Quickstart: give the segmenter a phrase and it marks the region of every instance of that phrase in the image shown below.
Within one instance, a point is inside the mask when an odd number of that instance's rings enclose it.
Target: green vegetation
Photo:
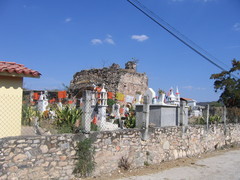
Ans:
[[[110,107],[112,107],[113,104],[117,104],[115,103],[117,102],[112,99],[107,99],[107,105]]]
[[[132,109],[130,109],[125,121],[124,124],[126,128],[135,128],[136,126],[136,115],[134,110]]]
[[[77,120],[80,120],[82,114],[82,110],[74,107],[64,106],[66,107],[61,108],[57,108],[55,112],[56,112],[56,115],[54,123],[56,124],[59,133],[72,133],[74,132],[74,128],[76,128],[75,123],[76,125]]]
[[[158,92],[159,96],[161,94],[165,94],[165,91],[161,89],[159,89]]]
[[[98,131],[99,129],[97,125],[92,122],[91,123],[91,131]]]
[[[197,120],[197,124],[203,125],[207,123],[206,122],[204,118],[205,117],[198,117]]]
[[[90,175],[93,171],[95,167],[95,163],[96,164],[94,160],[95,149],[92,145],[92,141],[90,139],[86,139],[77,143],[76,152],[77,152],[76,154],[77,162],[75,168],[73,172],[74,173],[81,177],[86,177]]]
[[[213,101],[209,103],[210,107],[222,107],[223,106],[220,102],[214,101]]]
[[[224,103],[226,106],[227,107],[236,107],[240,108],[240,81],[239,77],[238,77],[232,76],[233,73],[237,74],[237,76],[239,76],[240,66],[240,61],[238,61],[235,59],[233,59],[232,62],[232,68],[228,71],[223,71],[220,73],[216,74],[212,74],[210,78],[215,80],[214,84],[214,88],[217,93],[218,90],[222,91],[219,101]]]
[[[212,124],[216,124],[221,122],[221,116],[215,115],[211,116],[209,116],[209,123]]]
[[[37,112],[33,107],[27,104],[23,104],[22,111],[22,125],[29,126],[33,125],[34,118],[36,117],[38,113]]]
[[[130,169],[131,165],[127,157],[122,157],[119,162],[118,167],[122,169],[127,171],[128,170]]]
[[[144,161],[144,165],[147,166],[151,165],[149,164],[149,160],[150,152],[148,151],[146,152],[147,160],[148,161]]]

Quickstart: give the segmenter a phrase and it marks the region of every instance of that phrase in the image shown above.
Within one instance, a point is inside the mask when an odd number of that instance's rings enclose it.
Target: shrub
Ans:
[[[205,118],[203,117],[198,117],[197,120],[198,124],[202,125],[206,124]]]
[[[130,162],[129,162],[127,157],[122,157],[119,162],[119,168],[121,168],[125,170],[129,170],[131,165]]]
[[[31,126],[33,123],[34,119],[38,114],[36,109],[31,106],[27,104],[24,104],[22,108],[22,122],[21,120],[22,125],[24,125]]]
[[[82,110],[77,108],[71,108],[68,106],[64,106],[66,107],[60,108],[58,107],[55,112],[56,112],[55,123],[57,127],[59,132],[62,133],[72,133],[74,130],[76,121],[80,119],[82,114]]]
[[[212,124],[216,124],[221,122],[221,116],[215,115],[213,116],[209,116],[209,123]]]
[[[130,112],[126,117],[125,123],[124,123],[126,128],[135,128],[136,124],[136,117],[135,112],[131,111]]]
[[[95,167],[95,163],[96,164],[94,160],[95,149],[92,145],[92,141],[90,139],[86,139],[82,141],[77,143],[76,151],[77,151],[76,155],[77,161],[75,168],[73,172],[73,173],[77,174],[81,177],[86,177],[90,175],[93,171]]]

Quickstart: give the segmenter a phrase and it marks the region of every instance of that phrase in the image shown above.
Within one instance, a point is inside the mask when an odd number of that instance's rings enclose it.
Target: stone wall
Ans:
[[[240,125],[234,125],[228,124],[225,130],[223,125],[211,126],[208,131],[204,126],[175,127],[153,128],[149,129],[149,139],[144,141],[140,138],[143,130],[135,129],[121,130],[109,132],[95,132],[88,135],[93,139],[96,149],[95,160],[97,164],[94,175],[99,175],[103,173],[108,173],[118,169],[119,160],[123,157],[127,158],[133,168],[144,166],[144,162],[151,164],[155,164],[180,158],[193,156],[220,148],[226,145],[240,143]],[[41,136],[29,137],[13,137],[0,139],[0,179],[11,179],[15,178],[24,179],[42,179],[46,178],[65,179],[70,179],[74,177],[72,173],[75,166],[75,152],[76,142],[84,138],[83,134],[76,135],[68,134],[62,135]]]

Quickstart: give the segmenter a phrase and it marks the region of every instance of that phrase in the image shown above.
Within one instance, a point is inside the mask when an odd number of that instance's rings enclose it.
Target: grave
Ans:
[[[88,132],[91,131],[91,123],[97,125],[98,129],[101,131],[111,130],[115,130],[118,129],[118,125],[117,124],[113,124],[113,122],[107,122],[106,117],[107,100],[107,92],[103,83],[101,90],[93,89],[95,90],[88,90],[84,91],[83,96],[83,112],[82,123],[84,130]]]
[[[156,94],[151,88],[150,88],[146,91],[145,96],[147,96],[149,100],[149,125],[152,126],[161,127],[172,126],[187,125],[188,121],[188,119],[186,112],[188,108],[185,103],[180,105],[180,102],[178,102],[178,99],[180,99],[180,94],[177,89],[177,96],[174,96],[173,91],[172,89],[169,99],[166,102],[166,104],[162,102],[156,101],[153,100]],[[141,128],[146,125],[145,124],[145,120],[146,118],[144,114],[146,110],[144,110],[144,104],[140,104],[136,105],[136,116],[137,120],[136,123],[136,127]]]

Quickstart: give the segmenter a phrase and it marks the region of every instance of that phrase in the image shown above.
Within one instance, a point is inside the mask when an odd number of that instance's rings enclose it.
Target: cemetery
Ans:
[[[172,87],[167,95],[162,91],[157,93],[152,89],[147,87],[147,77],[145,73],[141,74],[136,72],[136,62],[130,61],[125,64],[125,69],[121,69],[119,65],[113,64],[109,69],[95,70],[84,70],[79,73],[76,73],[68,91],[24,91],[24,100],[25,106],[30,106],[23,109],[23,115],[30,113],[27,111],[36,111],[31,115],[34,117],[28,117],[28,123],[24,122],[24,116],[22,121],[24,125],[33,126],[38,134],[44,134],[69,133],[82,131],[89,132],[94,130],[98,130],[102,131],[129,128],[142,128],[146,118],[143,113],[144,104],[144,97],[148,97],[149,119],[150,117],[149,125],[158,127],[171,126],[187,125],[188,119],[188,107],[184,101],[180,102],[180,94],[177,87],[175,96]],[[97,79],[93,77],[101,77],[100,73],[105,74],[111,73],[117,71],[124,76],[114,78],[121,80],[115,84],[111,82],[105,77],[112,78],[107,76]],[[75,112],[72,116],[77,117],[72,120],[65,120],[61,119],[64,114]],[[126,84],[125,88],[121,90],[121,84]],[[82,81],[82,79],[89,79],[88,83]],[[143,76],[146,81],[143,81]],[[134,87],[132,84],[134,81]],[[35,135],[31,133],[30,135]]]
[[[225,123],[219,124],[211,124],[197,125],[189,125],[189,110],[196,108],[194,101],[182,97],[178,89],[171,88],[166,94],[162,89],[157,92],[147,86],[147,75],[136,73],[136,67],[133,62],[128,62],[125,69],[121,69],[116,64],[109,68],[124,74],[122,79],[132,76],[131,83],[121,80],[112,87],[107,80],[101,81],[92,79],[83,83],[81,75],[86,78],[86,74],[91,77],[91,73],[97,71],[97,74],[107,70],[96,70],[84,71],[75,74],[69,90],[63,91],[24,91],[23,96],[23,103],[22,120],[18,116],[18,134],[11,134],[11,129],[16,125],[11,125],[7,130],[10,134],[2,134],[0,141],[0,179],[36,179],[40,178],[55,179],[71,179],[77,177],[83,177],[91,175],[97,176],[115,171],[122,167],[118,164],[123,160],[132,168],[142,167],[146,164],[157,164],[166,161],[195,156],[228,146],[233,146],[240,143],[240,124],[226,124],[226,113],[223,117]],[[78,160],[82,151],[78,147],[88,139],[90,143],[88,154],[94,147],[94,159],[86,159],[85,163],[93,163],[95,168],[90,172],[85,174],[77,168],[77,164],[81,167]],[[136,77],[146,85],[135,83],[134,89],[128,88]],[[23,133],[19,131],[31,127],[31,131]],[[123,92],[122,83],[126,85]],[[15,81],[11,78],[8,83]],[[1,92],[5,91],[2,86]]]

